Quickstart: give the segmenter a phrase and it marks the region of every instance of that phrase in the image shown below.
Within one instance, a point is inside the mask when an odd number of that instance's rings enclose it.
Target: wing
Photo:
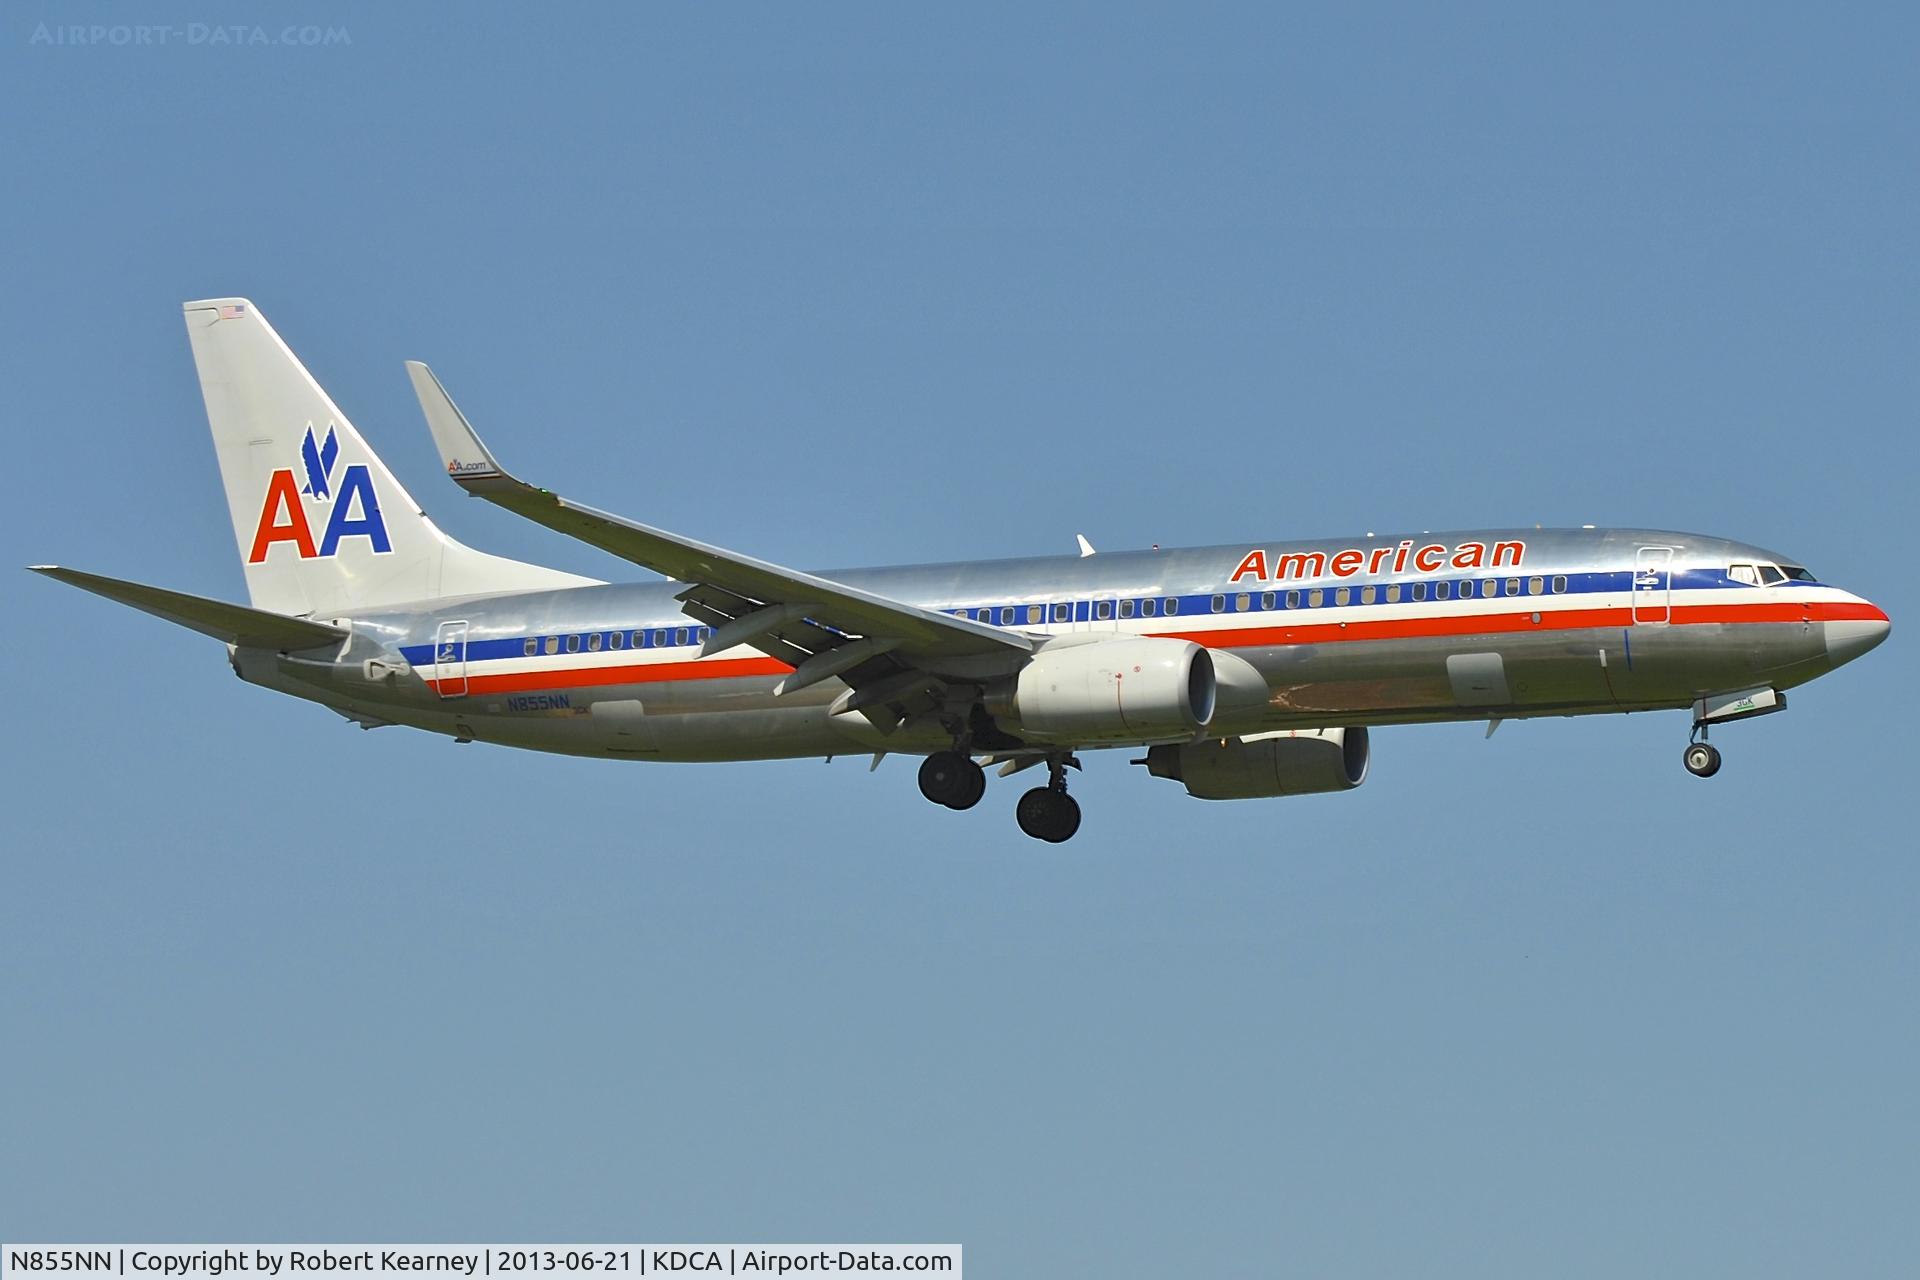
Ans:
[[[837,713],[889,706],[900,715],[868,717],[890,729],[916,710],[928,710],[951,679],[975,677],[1018,667],[1037,647],[1034,637],[913,605],[597,511],[521,481],[502,469],[424,363],[408,362],[408,370],[449,475],[467,492],[687,585],[678,597],[689,615],[715,627],[702,655],[745,644],[797,668],[780,689],[785,694],[837,675],[851,687],[835,706]]]

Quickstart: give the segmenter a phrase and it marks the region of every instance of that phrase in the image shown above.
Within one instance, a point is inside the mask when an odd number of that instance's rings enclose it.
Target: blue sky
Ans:
[[[328,47],[196,43],[188,24],[259,23],[257,6],[13,4],[0,37],[8,297],[0,332],[15,481],[0,526],[11,564],[53,561],[231,599],[244,595],[177,306],[186,297],[252,296],[441,524],[475,546],[607,577],[626,567],[457,494],[441,475],[399,362],[424,358],[517,469],[593,504],[798,566],[845,565],[1113,548],[1531,523],[1678,526],[1774,546],[1887,607],[1898,634],[1868,659],[1793,695],[1790,713],[1716,734],[1728,764],[1709,784],[1681,771],[1684,715],[1380,731],[1369,784],[1348,796],[1207,805],[1103,752],[1075,784],[1087,825],[1057,850],[1019,836],[1006,783],[966,815],[927,806],[905,761],[649,767],[545,758],[345,723],[233,680],[216,645],[16,571],[7,583],[5,890],[0,902],[0,1238],[960,1240],[981,1274],[1905,1275],[1920,1265],[1918,872],[1909,821],[1912,575],[1920,120],[1911,10],[1671,6],[1594,11],[949,6],[286,7],[286,20],[345,29]],[[35,40],[39,23],[178,26],[167,46]]]

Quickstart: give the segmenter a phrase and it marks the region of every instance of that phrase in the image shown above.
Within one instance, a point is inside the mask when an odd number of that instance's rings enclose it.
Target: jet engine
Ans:
[[[1366,780],[1370,759],[1368,730],[1364,727],[1261,733],[1243,738],[1151,747],[1144,762],[1152,775],[1182,782],[1191,796],[1204,799],[1260,798],[1351,790]]]
[[[1215,671],[1208,650],[1192,642],[1167,638],[1127,638],[1043,649],[1000,689],[989,692],[987,709],[1024,738],[1076,746],[1119,745],[1190,740],[1212,721],[1216,699]]]

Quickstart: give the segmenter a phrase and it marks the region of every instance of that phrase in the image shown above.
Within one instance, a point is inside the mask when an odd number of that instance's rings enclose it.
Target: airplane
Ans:
[[[982,800],[991,766],[1002,776],[1045,766],[1047,781],[1019,795],[1015,820],[1027,836],[1058,844],[1081,825],[1066,775],[1090,749],[1145,749],[1131,762],[1205,800],[1342,792],[1362,785],[1370,768],[1370,727],[1506,719],[1680,709],[1692,712],[1684,767],[1708,778],[1722,765],[1711,728],[1784,710],[1786,692],[1867,653],[1891,631],[1885,611],[1783,556],[1746,543],[1688,533],[1616,528],[1481,530],[1100,553],[1081,535],[1075,555],[806,573],[596,510],[521,480],[501,466],[424,363],[405,366],[448,475],[461,490],[660,575],[666,582],[612,583],[486,554],[439,530],[247,298],[222,298],[182,304],[251,603],[243,606],[45,564],[32,570],[221,640],[240,679],[328,707],[365,729],[400,724],[470,742],[639,761],[734,761],[856,754],[920,756],[919,789],[935,804],[962,811]]]

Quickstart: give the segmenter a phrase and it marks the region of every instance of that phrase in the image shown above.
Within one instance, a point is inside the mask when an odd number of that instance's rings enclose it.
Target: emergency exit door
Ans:
[[[468,691],[466,656],[468,624],[466,620],[442,621],[437,629],[434,650],[437,691],[442,698],[464,697]]]
[[[1632,589],[1633,619],[1635,624],[1669,622],[1671,617],[1671,571],[1674,548],[1644,545],[1637,550]]]

